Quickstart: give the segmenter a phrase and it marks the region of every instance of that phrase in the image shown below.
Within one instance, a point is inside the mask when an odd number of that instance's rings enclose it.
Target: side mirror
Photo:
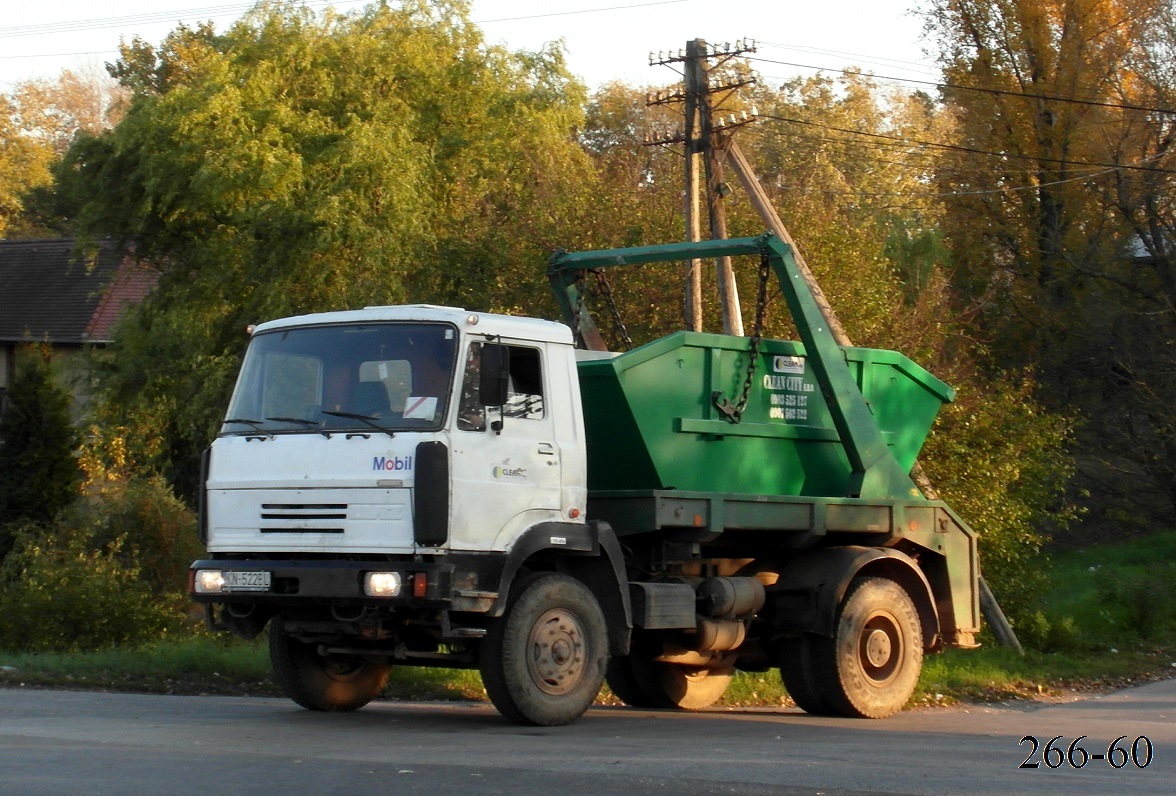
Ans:
[[[507,403],[510,367],[509,346],[488,343],[483,345],[481,350],[480,389],[480,401],[483,406],[492,407],[502,406]]]

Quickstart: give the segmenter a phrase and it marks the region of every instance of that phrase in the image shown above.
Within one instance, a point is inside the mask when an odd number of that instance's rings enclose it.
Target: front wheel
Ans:
[[[511,590],[511,600],[503,616],[492,623],[481,645],[480,666],[483,682],[491,702],[507,719],[519,724],[550,726],[569,724],[585,712],[599,692],[609,658],[608,639],[603,614],[595,597],[589,589],[576,579],[558,573],[534,573]]]
[[[853,582],[841,607],[834,638],[811,637],[812,673],[821,699],[834,711],[842,715],[866,718],[882,718],[900,711],[912,695],[920,674],[923,654],[921,625],[913,602],[905,590],[895,582],[886,578],[868,577]]]
[[[279,621],[275,619],[271,624],[269,635],[269,651],[275,679],[289,698],[304,708],[317,711],[351,711],[362,707],[382,692],[386,684],[390,668],[388,664],[369,660],[353,655],[324,655],[319,652],[318,645],[301,641],[283,633]]]

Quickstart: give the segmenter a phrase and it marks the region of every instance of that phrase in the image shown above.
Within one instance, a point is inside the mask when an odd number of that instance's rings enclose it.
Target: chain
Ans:
[[[627,350],[632,350],[633,342],[622,319],[611,290],[611,285],[602,271],[595,271],[599,292],[605,299],[611,314],[615,329],[619,332]]]
[[[753,331],[751,338],[750,357],[746,375],[739,400],[735,404],[733,415],[734,422],[739,423],[748,402],[751,388],[759,360],[759,352],[761,344],[765,319],[767,300],[767,288],[770,272],[769,257],[765,254],[761,256],[758,272],[758,286],[756,310]]]

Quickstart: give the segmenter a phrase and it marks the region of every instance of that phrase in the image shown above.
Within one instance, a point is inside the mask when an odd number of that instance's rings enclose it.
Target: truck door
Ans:
[[[524,530],[540,522],[559,519],[561,510],[561,455],[555,432],[556,421],[547,402],[550,382],[545,359],[546,349],[543,343],[505,341],[510,351],[510,385],[507,403],[500,409],[482,407],[478,390],[482,342],[473,341],[467,346],[453,446],[452,472],[453,476],[451,547],[455,549],[505,549]]]

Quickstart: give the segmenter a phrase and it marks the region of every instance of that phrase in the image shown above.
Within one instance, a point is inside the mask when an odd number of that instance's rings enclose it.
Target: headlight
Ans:
[[[196,573],[194,583],[195,592],[203,594],[217,594],[222,592],[224,588],[225,580],[223,572],[219,570],[198,570]]]
[[[399,595],[402,582],[401,574],[397,572],[367,572],[364,578],[364,591],[367,596],[378,597],[394,597]]]

